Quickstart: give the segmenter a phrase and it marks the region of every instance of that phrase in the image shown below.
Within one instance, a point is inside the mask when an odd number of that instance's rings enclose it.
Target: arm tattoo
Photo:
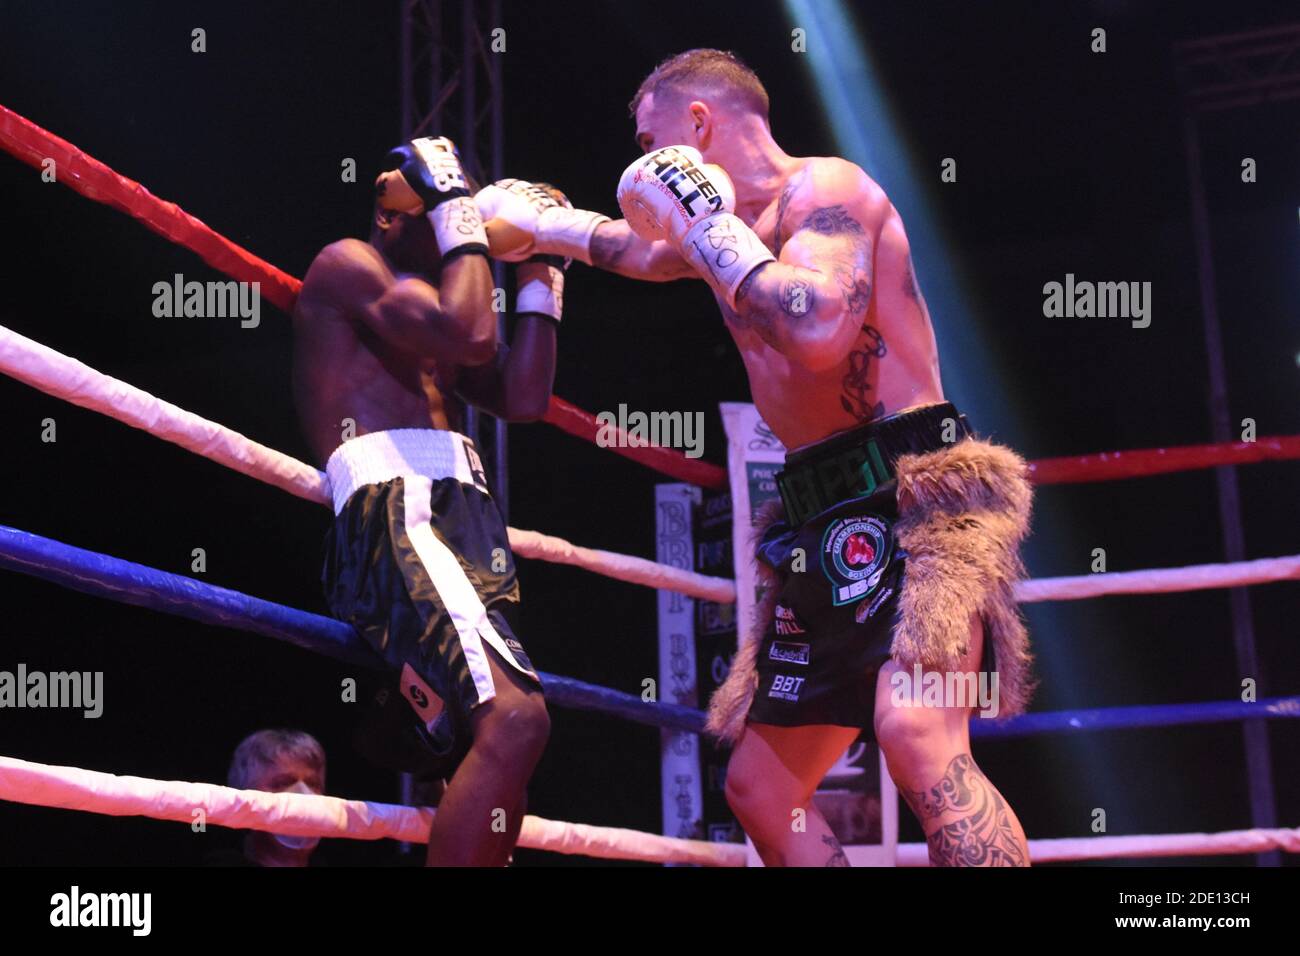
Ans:
[[[788,317],[795,318],[806,314],[815,307],[815,293],[812,283],[797,274],[794,278],[785,280],[781,284],[779,298],[781,309]]]
[[[847,211],[842,204],[820,208],[810,213],[801,226],[822,235],[838,235],[842,234],[865,235],[863,228]]]
[[[783,190],[779,198],[774,235],[774,254],[779,257],[783,244],[782,229],[786,212],[790,201],[798,185],[803,179],[802,174],[791,178]]]
[[[837,839],[832,835],[824,835],[821,839],[824,844],[830,849],[830,855],[827,861],[824,865],[826,868],[837,867],[849,867],[850,865],[846,855]]]
[[[846,306],[848,311],[855,315],[864,313],[869,303],[871,292],[870,281],[858,270],[849,270],[836,271],[836,278],[842,288]]]
[[[952,760],[943,778],[925,792],[899,789],[925,830],[942,815],[959,815],[929,832],[927,840],[931,866],[1028,866],[1029,862],[1025,846],[1017,834],[1010,811],[1000,794],[980,771],[968,754],[960,754]]]
[[[841,404],[845,411],[864,422],[880,417],[884,412],[884,402],[871,403],[869,394],[872,388],[870,380],[872,358],[881,359],[887,354],[887,349],[880,332],[869,324],[863,324],[858,347],[848,355],[848,367],[842,380]]]
[[[919,304],[922,298],[918,283],[915,274],[912,257],[909,255],[904,273],[903,288],[904,293],[911,299]]]
[[[589,249],[593,262],[603,268],[612,269],[621,264],[631,245],[634,234],[629,230],[627,234],[620,239],[607,233],[603,235],[598,227],[592,236]]]
[[[803,227],[821,235],[847,237],[850,246],[832,257],[832,274],[842,291],[847,311],[855,315],[864,313],[868,307],[871,291],[870,271],[872,244],[863,227],[840,204],[816,210],[805,220]]]
[[[740,327],[755,329],[768,343],[777,324],[795,325],[814,312],[819,302],[815,294],[817,281],[829,276],[839,288],[847,312],[853,316],[866,313],[871,293],[872,242],[860,223],[850,215],[842,204],[815,210],[807,216],[800,227],[826,239],[824,248],[818,249],[823,266],[821,271],[793,267],[794,275],[779,282],[775,288],[756,287],[758,278],[764,270],[762,266],[750,273],[738,288],[736,299],[738,306],[736,322]],[[777,247],[781,246],[780,235],[785,209],[779,209],[777,226]],[[791,186],[780,200],[786,202]]]
[[[744,300],[746,300],[752,286],[762,269],[762,265],[749,273],[738,288],[735,299],[738,305]],[[746,326],[749,324],[742,321],[739,323]],[[737,315],[737,319],[741,318]]]

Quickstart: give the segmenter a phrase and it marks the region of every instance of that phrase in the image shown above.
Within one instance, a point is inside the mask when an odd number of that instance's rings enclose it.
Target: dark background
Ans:
[[[1286,5],[1160,2],[868,3],[851,5],[954,258],[917,262],[920,278],[960,269],[970,297],[964,310],[999,357],[997,371],[968,368],[951,396],[984,429],[1031,457],[1209,441],[1206,374],[1172,41],[1287,22]],[[288,272],[300,276],[322,244],[366,230],[374,163],[398,139],[397,2],[376,3],[8,3],[0,15],[0,102],[84,149]],[[283,724],[313,731],[330,751],[329,793],[395,801],[396,779],[361,762],[346,743],[356,710],[338,699],[349,668],[254,635],[204,626],[94,599],[4,571],[1,669],[104,671],[106,712],[98,721],[59,711],[0,711],[0,754],[159,778],[223,781],[231,748],[250,730]],[[289,393],[290,324],[268,304],[256,331],[230,320],[153,318],[153,282],[217,277],[191,254],[1,155],[3,324],[153,393],[306,460]],[[143,434],[3,379],[0,523],[186,575],[193,547],[207,549],[207,581],[294,606],[323,611],[317,576],[327,512]],[[616,177],[636,153],[626,105],[641,78],[660,58],[694,45],[735,49],[755,67],[771,92],[774,136],[793,155],[837,150],[805,67],[790,51],[790,20],[777,2],[693,3],[682,7],[506,2],[507,173],[560,184],[577,205],[613,213]],[[1253,417],[1262,435],[1300,433],[1297,307],[1300,103],[1214,115],[1203,128],[1233,422]],[[1093,808],[1106,808],[1110,833],[1213,831],[1249,826],[1241,730],[1233,724],[977,744],[976,755],[1035,837],[1087,835]],[[556,392],[586,408],[705,410],[713,429],[707,457],[721,462],[716,403],[749,398],[742,367],[703,284],[639,285],[575,265],[570,275]],[[1239,694],[1225,591],[1028,606],[1043,679],[1036,710],[1230,699]],[[1030,574],[1086,573],[1093,547],[1105,547],[1111,571],[1221,560],[1213,472],[1041,490]],[[592,546],[653,556],[653,473],[539,424],[511,429],[511,521]],[[523,561],[523,637],[538,667],[635,692],[656,669],[654,593],[570,569]],[[658,732],[609,718],[555,709],[552,742],[531,788],[532,813],[583,822],[659,830]],[[230,833],[0,804],[0,864],[191,864]],[[1240,469],[1249,557],[1296,553],[1300,465],[1293,462]],[[1064,277],[1154,281],[1155,321],[1141,332],[1122,320],[1044,320],[1041,285]],[[1296,583],[1252,588],[1264,696],[1300,693]],[[1280,825],[1300,823],[1299,727],[1292,720],[1271,725]],[[961,329],[931,300],[944,366],[961,362]],[[332,842],[325,849],[337,862],[392,859],[393,845]],[[1107,27],[1111,52],[1089,54],[1088,31]],[[938,182],[942,156],[959,158],[959,183]],[[1241,157],[1258,159],[1259,183],[1240,183]],[[208,53],[189,53],[193,27],[207,29]],[[358,184],[339,182],[344,157],[358,160]],[[43,418],[57,420],[58,443],[40,442]],[[522,862],[582,862],[523,852]]]

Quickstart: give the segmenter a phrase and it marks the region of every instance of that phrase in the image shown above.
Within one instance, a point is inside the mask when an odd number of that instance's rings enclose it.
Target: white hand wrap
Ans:
[[[742,282],[759,266],[777,260],[749,226],[732,213],[726,212],[712,215],[695,224],[686,234],[679,245],[679,251],[709,285],[732,309],[736,308],[735,295]]]
[[[559,255],[591,265],[590,242],[597,227],[602,223],[610,221],[610,217],[591,211],[556,206],[547,209],[539,215],[535,230],[535,250],[541,253]]]
[[[446,259],[457,250],[487,253],[487,236],[479,210],[473,198],[466,196],[448,200],[440,203],[426,214],[434,230],[441,256]],[[463,248],[469,246],[479,246],[475,249]]]
[[[561,320],[563,304],[564,273],[559,267],[545,266],[546,278],[534,277],[522,280],[519,285],[516,296],[516,314],[531,313],[549,316],[558,324]]]

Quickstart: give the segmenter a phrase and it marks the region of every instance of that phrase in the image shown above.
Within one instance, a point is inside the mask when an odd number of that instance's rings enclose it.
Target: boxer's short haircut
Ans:
[[[757,75],[735,53],[707,48],[700,48],[686,51],[664,60],[642,82],[629,106],[633,116],[646,95],[653,94],[658,98],[661,93],[693,93],[708,90],[724,90],[733,94],[739,102],[768,121],[770,104],[767,92]]]
[[[246,789],[262,769],[272,766],[282,757],[286,755],[299,760],[316,770],[324,777],[326,758],[321,744],[310,734],[300,731],[284,729],[267,729],[255,732],[244,739],[235,750],[227,777],[228,786],[238,789]]]

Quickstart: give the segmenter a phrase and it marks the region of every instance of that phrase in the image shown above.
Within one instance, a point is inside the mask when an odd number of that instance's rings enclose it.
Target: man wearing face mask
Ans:
[[[250,734],[236,747],[228,773],[227,783],[231,788],[322,795],[325,787],[326,757],[321,744],[311,735],[301,731],[285,729],[265,729]],[[320,838],[287,836],[260,831],[248,831],[239,849],[217,851],[205,857],[205,864],[212,866],[302,867],[321,864],[311,860]]]

